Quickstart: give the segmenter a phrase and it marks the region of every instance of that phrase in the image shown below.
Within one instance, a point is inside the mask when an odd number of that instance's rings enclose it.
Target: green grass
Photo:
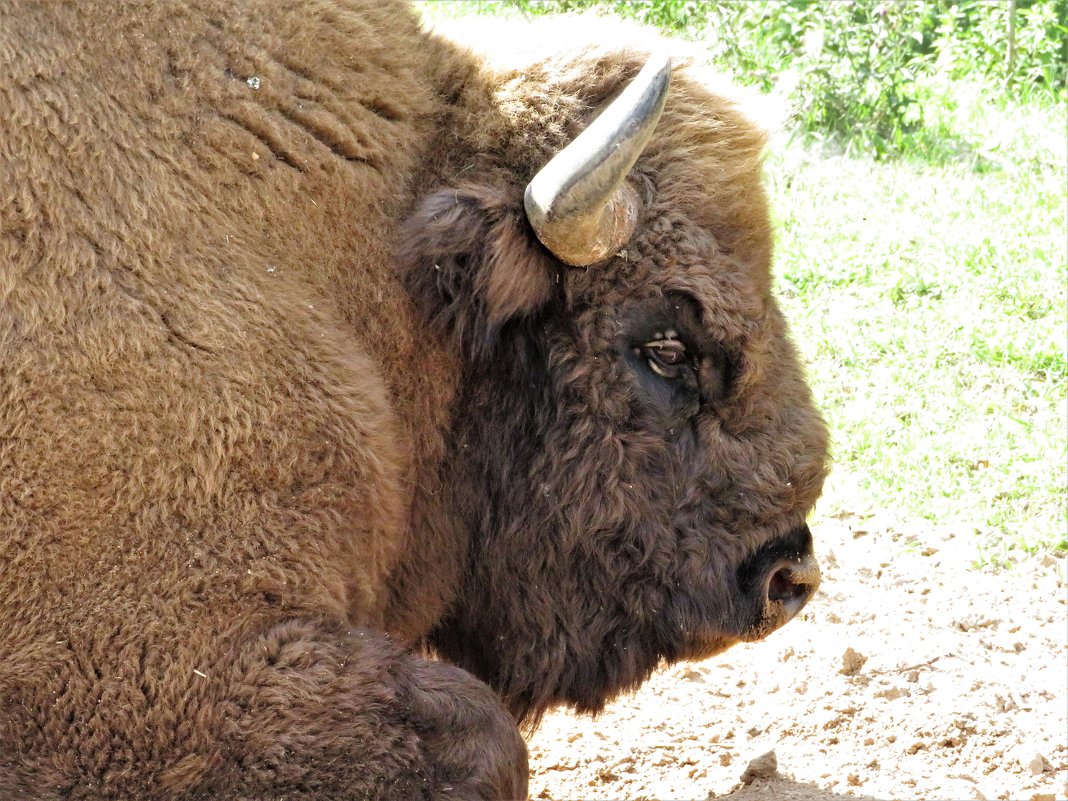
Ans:
[[[809,367],[812,384],[833,429],[836,474],[821,508],[827,514],[880,512],[932,521],[965,533],[975,532],[987,561],[1012,561],[1014,551],[1065,550],[1068,373],[1066,299],[1068,285],[1063,106],[1018,108],[998,103],[974,87],[950,86],[944,114],[962,116],[953,123],[963,142],[975,141],[957,163],[933,164],[912,160],[874,160],[825,155],[796,145],[771,156],[768,167],[778,229],[778,289]]]
[[[771,148],[767,169],[777,227],[777,289],[809,369],[811,384],[832,428],[835,466],[819,515],[876,515],[921,532],[926,524],[974,536],[979,562],[1001,565],[1038,550],[1067,551],[1068,397],[1068,166],[1065,87],[1015,84],[1008,92],[1002,80],[976,67],[971,78],[959,78],[974,38],[961,38],[951,71],[932,62],[916,73],[915,96],[922,100],[923,123],[887,152],[866,135],[844,140],[811,127],[812,114]],[[773,73],[785,65],[790,46],[756,27],[736,43],[741,53],[755,42],[766,49],[757,61]],[[504,3],[485,1],[425,5],[424,15],[437,20],[468,13],[525,14]],[[657,0],[650,8],[689,9],[678,0]],[[736,12],[746,16],[757,6],[737,5]],[[790,9],[781,4],[765,4],[776,13]]]

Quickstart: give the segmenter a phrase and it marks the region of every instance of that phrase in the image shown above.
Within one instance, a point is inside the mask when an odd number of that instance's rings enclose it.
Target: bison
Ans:
[[[459,799],[524,797],[527,758],[519,730],[557,703],[592,712],[666,662],[700,658],[769,633],[800,610],[819,582],[806,518],[825,480],[827,437],[770,288],[771,231],[759,167],[764,136],[737,95],[652,42],[541,46],[525,63],[511,45],[498,61],[459,41],[423,29],[406,4],[376,0],[8,0],[0,6],[0,799]]]

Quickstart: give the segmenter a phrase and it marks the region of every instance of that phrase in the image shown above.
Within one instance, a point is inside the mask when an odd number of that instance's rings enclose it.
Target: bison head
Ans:
[[[429,637],[435,649],[491,684],[519,718],[533,719],[554,702],[590,711],[646,678],[660,662],[709,656],[736,642],[761,638],[797,614],[820,580],[805,519],[822,488],[828,440],[770,289],[770,230],[759,170],[763,137],[734,102],[679,74],[668,91],[670,67],[662,60],[637,73],[635,60],[607,59],[555,72],[563,77],[549,91],[534,73],[510,79],[510,140],[476,154],[462,180],[427,197],[405,227],[400,259],[411,289],[429,318],[465,355],[440,504],[469,540],[466,574],[453,606]],[[563,153],[551,133],[583,125],[564,110],[601,105],[608,107]]]

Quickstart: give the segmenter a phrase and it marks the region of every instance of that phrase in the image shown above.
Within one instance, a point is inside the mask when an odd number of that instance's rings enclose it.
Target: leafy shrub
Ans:
[[[790,101],[801,130],[810,138],[835,140],[879,157],[919,149],[931,140],[946,136],[946,131],[930,130],[923,109],[933,100],[924,80],[936,73],[952,78],[983,78],[1008,93],[1040,94],[1062,103],[1068,95],[1068,0],[1023,0],[1000,2],[985,0],[908,0],[904,2],[797,0],[585,0],[515,0],[512,4],[533,15],[593,8],[636,19],[703,42],[712,58],[743,80],[780,93]],[[1015,21],[1010,34],[1010,11]]]

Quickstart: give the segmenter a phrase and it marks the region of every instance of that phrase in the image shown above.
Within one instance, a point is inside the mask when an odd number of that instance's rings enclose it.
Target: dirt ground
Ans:
[[[1048,555],[1028,558],[1009,571],[976,570],[973,538],[951,532],[903,531],[884,521],[852,519],[815,520],[813,528],[824,576],[822,588],[799,618],[761,643],[739,646],[706,662],[666,667],[634,695],[618,699],[597,719],[560,712],[548,716],[530,742],[532,799],[730,799],[734,801],[826,801],[846,797],[887,799],[1062,799],[1068,797],[1068,640],[1064,562]]]

